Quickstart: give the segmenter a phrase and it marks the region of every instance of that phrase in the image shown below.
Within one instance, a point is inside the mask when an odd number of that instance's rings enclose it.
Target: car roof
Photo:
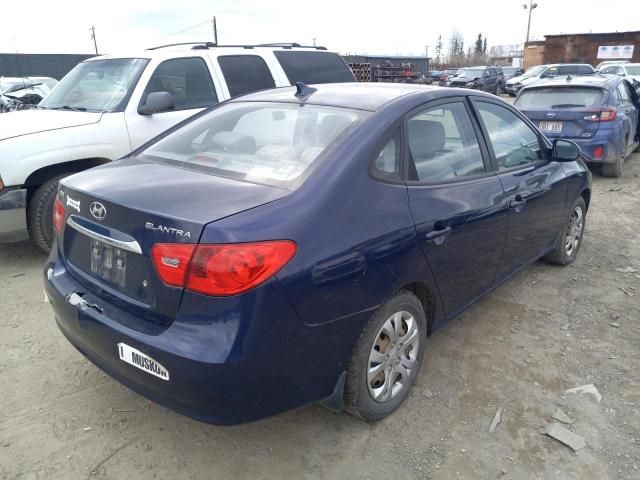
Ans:
[[[198,56],[204,51],[236,55],[241,54],[249,55],[269,51],[288,51],[327,52],[327,49],[323,47],[307,46],[291,46],[296,44],[274,44],[252,45],[222,45],[218,46],[205,42],[193,42],[184,44],[172,44],[164,46],[154,47],[144,50],[136,50],[117,52],[110,54],[93,57],[83,61],[86,62],[109,59],[138,58],[143,59],[159,59],[161,60],[175,58],[178,56]]]
[[[589,75],[577,75],[557,76],[550,78],[540,80],[530,86],[526,86],[523,90],[527,90],[542,87],[556,86],[597,87],[606,88],[617,85],[617,83],[623,78],[617,75],[607,74],[593,74]]]
[[[418,94],[423,94],[420,98],[426,101],[431,97],[435,98],[449,96],[460,96],[459,89],[413,84],[391,83],[359,83],[338,83],[310,85],[315,91],[303,98],[295,96],[296,87],[284,87],[252,93],[230,100],[231,103],[248,102],[267,102],[308,104],[339,107],[359,110],[376,111],[388,104],[403,97]]]

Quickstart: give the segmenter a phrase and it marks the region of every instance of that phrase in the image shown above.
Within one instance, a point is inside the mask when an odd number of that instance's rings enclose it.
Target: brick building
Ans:
[[[524,64],[526,68],[539,64],[564,63],[588,63],[595,66],[606,58],[598,58],[598,49],[602,46],[611,46],[634,45],[633,57],[627,60],[640,63],[640,31],[626,32],[600,33],[575,34],[545,35],[545,41],[528,42],[525,47],[524,58]]]

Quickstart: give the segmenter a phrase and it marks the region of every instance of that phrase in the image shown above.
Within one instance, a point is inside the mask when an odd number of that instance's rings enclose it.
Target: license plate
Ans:
[[[105,244],[96,240],[92,240],[90,253],[91,259],[90,263],[92,272],[102,279],[108,282],[124,288],[126,279],[126,251]]]
[[[546,122],[544,121],[539,123],[539,130],[545,133],[561,133],[563,127],[563,123],[561,122]]]
[[[167,369],[158,362],[147,355],[132,347],[124,343],[118,343],[118,350],[120,359],[125,362],[135,367],[159,378],[168,381],[169,379],[169,373]]]

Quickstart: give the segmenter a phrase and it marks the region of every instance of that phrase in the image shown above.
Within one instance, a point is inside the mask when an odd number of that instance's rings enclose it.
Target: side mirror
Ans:
[[[554,139],[552,146],[552,156],[554,160],[562,162],[568,162],[577,160],[580,155],[581,151],[579,146],[573,142],[567,140],[559,139]]]
[[[141,115],[151,115],[173,110],[176,107],[172,95],[168,92],[162,91],[160,92],[152,92],[148,94],[144,105],[141,105],[138,109],[138,113]]]

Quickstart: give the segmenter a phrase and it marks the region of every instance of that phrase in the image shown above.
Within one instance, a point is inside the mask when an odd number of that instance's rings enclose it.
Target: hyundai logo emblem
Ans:
[[[103,220],[106,216],[107,212],[105,207],[99,202],[92,202],[90,205],[89,209],[92,216],[98,220]]]

